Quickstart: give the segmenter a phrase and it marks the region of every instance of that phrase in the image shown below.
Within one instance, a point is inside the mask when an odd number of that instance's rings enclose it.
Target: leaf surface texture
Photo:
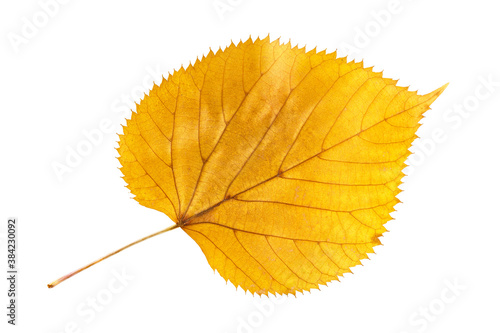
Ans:
[[[120,138],[118,152],[124,178],[139,204],[163,212],[182,228],[201,248],[211,267],[236,286],[257,294],[284,294],[312,289],[338,278],[372,253],[396,204],[406,159],[422,115],[445,87],[425,95],[419,95],[359,63],[349,62],[333,53],[308,51],[265,38],[243,42],[207,55],[185,69],[181,68],[153,88],[137,107]]]

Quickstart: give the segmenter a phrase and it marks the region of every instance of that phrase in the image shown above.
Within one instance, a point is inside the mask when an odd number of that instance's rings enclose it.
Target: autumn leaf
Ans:
[[[373,251],[396,204],[406,159],[424,113],[447,86],[425,95],[419,95],[359,63],[336,57],[336,53],[309,51],[267,38],[247,41],[207,55],[185,69],[181,68],[153,88],[137,107],[119,139],[119,159],[127,186],[141,205],[163,212],[176,224],[166,229],[181,228],[200,246],[211,267],[236,286],[257,294],[285,294],[317,288],[343,275]]]

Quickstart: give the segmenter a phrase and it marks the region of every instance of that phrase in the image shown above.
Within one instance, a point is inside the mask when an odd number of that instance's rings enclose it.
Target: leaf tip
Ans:
[[[433,92],[436,96],[437,97],[448,87],[449,83],[448,81],[447,83],[442,86],[441,87],[437,89]]]

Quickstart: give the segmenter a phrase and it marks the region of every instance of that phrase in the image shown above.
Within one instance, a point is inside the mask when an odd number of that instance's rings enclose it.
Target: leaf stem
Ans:
[[[47,285],[49,289],[56,286],[67,279],[77,274],[98,263],[124,250],[130,247],[143,241],[176,228],[180,226],[176,224],[169,227],[142,238],[127,245],[91,263],[60,278]]]

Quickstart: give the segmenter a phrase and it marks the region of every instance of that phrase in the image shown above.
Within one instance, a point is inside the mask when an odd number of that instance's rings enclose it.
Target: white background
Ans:
[[[19,271],[18,326],[6,325],[7,280],[0,282],[1,332],[303,332],[500,332],[499,312],[500,280],[498,249],[500,228],[498,212],[500,179],[499,164],[500,85],[487,88],[482,81],[500,82],[499,9],[493,0],[458,1],[400,0],[393,13],[380,24],[373,14],[394,9],[388,0],[340,1],[296,1],[220,0],[231,8],[220,16],[212,1],[70,1],[61,5],[45,23],[40,1],[2,1],[0,8],[0,106],[0,170],[1,268],[6,271],[6,220],[11,215],[19,218]],[[129,112],[115,113],[126,105],[121,99],[150,89],[152,82],[147,70],[157,69],[165,75],[208,52],[248,37],[267,36],[292,43],[346,55],[384,72],[385,77],[400,79],[400,84],[425,94],[450,81],[449,87],[426,114],[418,134],[426,145],[415,148],[420,158],[412,160],[411,176],[405,178],[401,201],[375,255],[341,279],[327,287],[276,302],[275,297],[260,299],[233,287],[211,270],[198,246],[180,229],[153,238],[97,265],[51,290],[45,284],[130,242],[172,224],[166,216],[132,201],[119,172],[116,150],[117,133]],[[82,131],[98,131],[101,120],[108,119],[113,127],[81,162],[58,180],[52,164],[65,162],[68,152],[87,140]],[[124,271],[133,278],[120,291],[110,294],[109,283],[118,288],[112,273]],[[24,26],[35,20],[39,31],[23,37]],[[105,303],[97,312],[86,303],[96,297]],[[451,282],[467,288],[453,293],[448,286]],[[13,36],[26,39],[16,47],[12,42]],[[431,138],[435,131],[442,134],[439,142]],[[430,307],[428,318],[418,314]],[[363,39],[360,32],[367,29],[370,35]],[[357,49],[340,49],[348,44]],[[468,113],[457,113],[459,107]]]

